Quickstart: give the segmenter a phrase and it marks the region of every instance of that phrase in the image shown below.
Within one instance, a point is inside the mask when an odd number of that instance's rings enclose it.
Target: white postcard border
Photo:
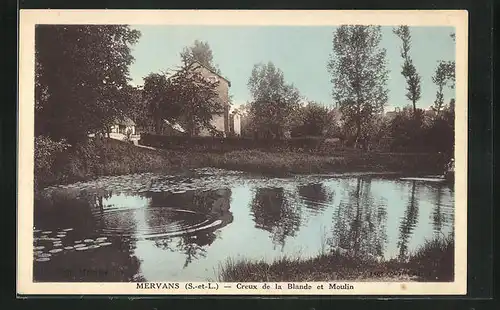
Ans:
[[[468,11],[440,10],[429,11],[409,10],[387,11],[354,10],[346,11],[284,11],[186,10],[169,11],[165,10],[21,10],[19,29],[19,59],[18,174],[17,237],[17,294],[59,294],[82,295],[88,294],[109,295],[204,295],[208,294],[221,295],[421,295],[460,295],[466,293],[467,283],[467,115]],[[179,289],[169,289],[158,283],[159,288],[147,289],[138,288],[137,283],[33,283],[33,222],[34,92],[34,28],[36,24],[87,24],[174,25],[233,25],[262,26],[266,25],[283,26],[333,26],[343,24],[355,24],[391,26],[404,24],[411,26],[441,26],[456,27],[456,93],[455,150],[456,173],[455,186],[455,282],[436,283],[422,282],[335,282],[337,286],[347,285],[345,289],[318,289],[319,284],[327,288],[334,282],[308,282],[312,289],[286,289],[288,283],[281,283],[283,290],[263,289],[264,283],[254,283],[258,289],[237,289],[237,283],[211,283],[219,289],[188,289],[189,283],[179,283]],[[191,282],[194,285],[208,282]],[[295,284],[305,285],[306,281]],[[267,283],[273,288],[274,283]]]

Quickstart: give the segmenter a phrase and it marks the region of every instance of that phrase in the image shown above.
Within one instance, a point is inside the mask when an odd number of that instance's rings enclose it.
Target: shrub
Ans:
[[[41,179],[50,179],[54,178],[55,172],[53,169],[54,163],[57,157],[65,151],[65,150],[71,146],[64,140],[59,141],[55,141],[45,136],[35,136],[34,153],[34,174],[35,188]]]
[[[254,150],[269,151],[273,152],[280,151],[316,152],[324,149],[322,147],[325,139],[322,137],[307,136],[288,139],[255,139],[243,137],[201,137],[197,136],[193,137],[165,136],[166,135],[143,134],[139,143],[148,146],[170,149],[188,149],[196,151],[209,151],[224,152],[244,150]],[[333,144],[328,145],[333,148]]]

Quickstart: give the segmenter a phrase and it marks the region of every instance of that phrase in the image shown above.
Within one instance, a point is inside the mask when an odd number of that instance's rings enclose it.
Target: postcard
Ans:
[[[468,11],[438,10],[422,11],[136,10],[20,10],[19,71],[17,294],[117,295],[464,295],[467,289],[467,75]]]

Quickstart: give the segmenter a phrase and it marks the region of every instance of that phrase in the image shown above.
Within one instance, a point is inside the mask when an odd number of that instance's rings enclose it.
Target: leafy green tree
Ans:
[[[198,61],[199,63],[213,71],[218,74],[220,74],[220,69],[214,64],[213,59],[213,53],[211,48],[208,42],[197,40],[196,39],[191,47],[185,47],[181,53],[181,57],[184,62],[189,63],[194,61]]]
[[[423,110],[419,109],[418,108],[414,114],[412,107],[407,106],[392,119],[389,126],[390,135],[392,139],[391,148],[398,151],[420,151],[424,145],[425,140],[424,137],[424,117]]]
[[[265,135],[277,138],[284,138],[285,132],[291,128],[293,114],[300,106],[300,96],[299,92],[293,85],[285,83],[283,72],[279,69],[271,62],[267,64],[258,64],[254,65],[248,84],[252,97],[249,110],[254,128]]]
[[[189,135],[195,135],[200,129],[207,128],[215,134],[215,129],[211,122],[214,114],[221,114],[225,111],[227,103],[223,102],[219,95],[217,88],[220,82],[206,79],[199,70],[196,63],[190,63],[184,59],[183,66],[172,76],[167,81],[167,89],[166,106],[178,108],[179,112],[178,120],[184,124]]]
[[[174,102],[169,99],[169,92],[167,78],[164,74],[152,73],[144,77],[144,87],[142,93],[143,98],[148,109],[149,117],[153,122],[156,134],[161,134],[162,123],[164,119],[171,121],[177,119],[180,114],[180,102]]]
[[[421,77],[417,72],[414,64],[412,59],[409,54],[411,45],[411,36],[410,31],[408,26],[399,26],[392,31],[402,40],[401,56],[402,56],[404,62],[403,62],[401,74],[405,77],[407,84],[407,90],[406,97],[412,102],[413,106],[413,113],[416,114],[416,103],[421,97]]]
[[[116,117],[125,114],[127,107],[127,96],[124,90],[129,80],[129,66],[133,61],[130,47],[137,42],[141,33],[124,25],[37,25],[35,31],[35,105],[35,126],[36,134],[45,134],[56,140],[66,137],[71,144],[85,139],[88,132],[94,132],[105,128],[113,123]]]
[[[448,86],[453,89],[455,84],[455,65],[453,61],[439,61],[434,74],[432,78],[433,82],[437,85],[438,89],[436,93],[436,98],[434,102],[433,109],[437,115],[439,115],[444,106],[444,96],[443,91],[446,86]]]
[[[432,79],[438,88],[433,108],[436,112],[438,117],[444,106],[444,100],[443,89],[447,86],[451,88],[451,89],[455,89],[455,81],[456,83],[455,74],[455,61],[444,61],[442,60],[438,62],[434,75],[433,75]],[[451,39],[455,42],[455,32],[450,34]],[[454,98],[453,101],[454,104]]]
[[[343,122],[347,128],[352,128],[354,133],[354,146],[360,146],[365,139],[362,135],[363,127],[368,125],[374,115],[381,112],[388,99],[388,91],[387,87],[388,71],[386,67],[386,50],[380,47],[381,35],[381,26],[349,26],[345,25],[338,28],[334,34],[333,41],[333,51],[328,64],[328,68],[332,76],[333,92],[333,99],[339,107],[342,114]]]
[[[322,136],[326,131],[330,120],[329,111],[325,106],[317,102],[311,101],[305,107],[301,107],[298,111],[299,118],[298,122],[292,130],[292,134],[299,136]]]
[[[143,90],[139,88],[134,86],[128,85],[124,90],[127,94],[129,104],[127,110],[127,114],[137,125],[142,126],[148,126],[148,107],[147,103],[144,99],[143,94]]]

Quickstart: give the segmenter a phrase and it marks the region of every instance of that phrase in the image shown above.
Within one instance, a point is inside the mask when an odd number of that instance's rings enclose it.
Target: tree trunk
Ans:
[[[359,148],[360,137],[361,131],[361,121],[358,119],[356,122],[356,128],[355,143],[354,147],[357,148]]]

